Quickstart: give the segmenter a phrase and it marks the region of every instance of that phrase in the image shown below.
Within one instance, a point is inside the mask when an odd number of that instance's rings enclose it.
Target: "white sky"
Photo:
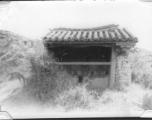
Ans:
[[[101,2],[95,1],[85,1],[57,1],[44,1],[15,2],[11,2],[8,7],[4,8],[0,10],[0,29],[11,31],[29,38],[36,39],[40,39],[49,32],[49,29],[60,27],[83,28],[96,27],[112,24],[119,24],[120,28],[127,28],[134,36],[138,37],[139,41],[137,45],[139,47],[147,49],[152,51],[152,6],[143,3],[138,0],[117,0],[113,1],[107,0]]]

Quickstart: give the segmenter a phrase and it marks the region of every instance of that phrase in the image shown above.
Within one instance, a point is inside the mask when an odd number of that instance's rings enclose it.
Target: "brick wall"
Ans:
[[[129,85],[131,82],[131,62],[129,58],[129,55],[124,55],[120,54],[122,55],[117,55],[116,62],[116,80],[115,78],[116,82],[116,83],[120,83],[121,86],[125,85]]]

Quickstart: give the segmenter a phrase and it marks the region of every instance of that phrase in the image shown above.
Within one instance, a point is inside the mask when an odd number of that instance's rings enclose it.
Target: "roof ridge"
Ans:
[[[85,31],[94,30],[98,30],[107,29],[119,26],[120,25],[111,24],[109,25],[103,26],[90,28],[63,28],[65,27],[54,28],[54,30],[64,30],[77,31]]]

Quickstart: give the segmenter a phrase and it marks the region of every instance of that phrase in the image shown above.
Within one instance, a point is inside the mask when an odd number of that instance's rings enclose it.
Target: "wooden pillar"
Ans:
[[[113,86],[115,82],[115,68],[116,70],[115,66],[116,67],[115,63],[116,65],[116,56],[115,49],[116,48],[112,47],[111,60],[110,73],[110,81],[109,79],[110,83],[109,81],[109,87],[112,88],[113,88]]]

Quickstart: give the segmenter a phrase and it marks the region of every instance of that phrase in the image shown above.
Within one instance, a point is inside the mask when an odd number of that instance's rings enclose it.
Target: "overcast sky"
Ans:
[[[96,1],[96,2],[91,1],[89,2],[73,1],[69,2],[61,1],[57,2],[53,1],[41,1],[35,2],[37,1],[27,2],[12,2],[7,6],[3,8],[0,8],[0,29],[11,31],[29,38],[36,39],[40,39],[49,32],[49,29],[60,27],[82,28],[97,27],[106,25],[111,24],[119,24],[120,28],[126,28],[135,36],[139,39],[137,46],[143,48],[147,49],[152,51],[152,5],[148,4],[144,4],[143,2],[139,2],[139,0],[117,0],[113,1],[108,0],[101,2]]]

